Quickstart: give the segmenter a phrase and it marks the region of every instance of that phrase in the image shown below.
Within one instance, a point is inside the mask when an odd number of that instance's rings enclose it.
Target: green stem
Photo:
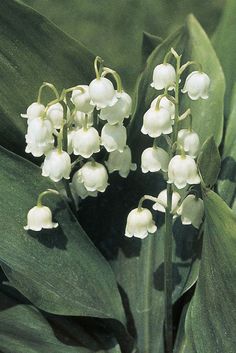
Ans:
[[[167,184],[167,206],[165,214],[165,227],[166,233],[165,231],[164,250],[164,274],[165,272],[164,281],[165,303],[165,341],[166,353],[173,353],[173,335],[172,302],[172,236],[173,238],[172,229],[173,217],[171,213],[172,203],[172,188],[171,184]]]
[[[150,195],[144,195],[140,200],[138,206],[138,210],[141,210],[142,209],[142,205],[145,200],[149,200],[153,202],[157,202],[157,198]]]
[[[94,61],[94,68],[97,80],[98,79],[100,79],[102,69],[103,59],[101,57],[97,56]],[[98,67],[98,63],[100,64],[99,69]]]
[[[40,86],[38,94],[37,101],[39,103],[41,102],[41,98],[42,92],[45,87],[47,87],[51,89],[55,95],[57,100],[59,100],[59,94],[56,88],[53,84],[45,82],[42,82],[44,83]]]
[[[42,207],[42,201],[43,197],[49,194],[52,194],[59,195],[59,192],[55,190],[51,189],[49,189],[39,194],[37,201],[37,205],[38,207]]]
[[[120,93],[124,90],[123,89],[121,78],[119,74],[114,70],[111,69],[107,67],[104,67],[104,70],[102,74],[103,77],[107,75],[107,74],[111,74],[114,78],[116,82],[117,86],[117,92]]]
[[[172,185],[167,183],[167,206],[165,214],[165,230],[164,253],[164,283],[165,305],[165,322],[164,326],[165,348],[166,346],[165,353],[173,353],[173,329],[172,306],[172,281],[173,283],[172,274],[172,242],[173,234],[172,230],[173,222],[173,216],[171,212],[172,208]],[[176,59],[176,73],[175,96],[175,112],[174,127],[172,135],[172,147],[176,144],[178,132],[179,110],[179,91],[180,69],[181,55],[180,57],[172,47],[171,51]],[[169,153],[171,159],[174,154],[173,150],[170,146]]]

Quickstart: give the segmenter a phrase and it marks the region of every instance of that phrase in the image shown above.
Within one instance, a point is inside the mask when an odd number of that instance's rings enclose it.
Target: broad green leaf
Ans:
[[[184,57],[185,61],[190,60],[196,61],[202,65],[203,71],[207,73],[211,81],[209,93],[209,98],[206,100],[201,99],[197,101],[192,101],[185,93],[183,101],[183,106],[186,108],[190,108],[193,116],[193,129],[198,132],[202,143],[212,134],[218,147],[222,139],[223,127],[224,93],[225,89],[225,84],[224,75],[218,59],[209,39],[200,25],[194,17],[191,14],[187,19],[186,28],[188,36],[184,53]],[[197,68],[191,67],[191,72]]]
[[[236,22],[236,4],[235,0],[227,0],[222,17],[217,28],[212,40],[215,49],[223,68],[226,80],[225,110],[226,115],[226,119],[228,119],[230,113],[231,95],[234,85],[236,78],[235,68],[236,54],[236,44],[235,40]]]
[[[91,242],[62,199],[47,198],[46,203],[53,209],[54,218],[60,225],[57,229],[38,232],[26,232],[23,228],[28,210],[35,205],[38,194],[48,188],[55,188],[54,184],[41,176],[40,169],[29,162],[2,148],[0,148],[0,162],[1,168],[0,183],[2,187],[0,198],[1,214],[0,258],[5,272],[11,284],[17,289],[36,306],[48,312],[65,315],[89,316],[116,319],[124,323],[125,321],[122,305],[114,276],[110,267]]]
[[[1,79],[0,92],[0,133],[1,145],[23,156],[25,147],[24,137],[26,129],[26,121],[20,117],[20,113],[25,113],[26,109],[32,102],[36,100],[39,87],[43,81],[50,82],[56,85],[59,90],[65,87],[69,87],[82,83],[86,84],[93,78],[93,56],[87,49],[77,42],[63,33],[54,25],[33,10],[17,1],[11,0],[1,0],[0,5],[0,75]]]
[[[218,195],[210,190],[205,196],[204,201],[206,212],[205,228],[201,263],[199,275],[195,293],[188,309],[185,324],[185,343],[182,348],[175,353],[234,353],[236,344],[235,329],[236,314],[235,309],[236,283],[236,265],[235,261],[236,247],[236,216],[232,211]]]
[[[142,49],[142,61],[143,65],[145,64],[146,60],[153,50],[163,41],[162,38],[147,32],[143,32]]]
[[[102,56],[109,65],[120,72],[124,80],[125,87],[132,93],[136,78],[140,71],[142,36],[143,31],[155,34],[165,38],[176,30],[184,21],[186,16],[190,13],[194,13],[208,33],[212,33],[216,26],[224,3],[222,0],[207,0],[206,6],[199,6],[199,2],[195,0],[174,0],[170,1],[162,0],[131,0],[133,1],[100,0],[96,2],[93,0],[70,0],[69,4],[64,0],[23,0],[28,4],[50,19],[65,31],[77,39],[78,37],[89,48],[98,55]]]
[[[155,49],[147,60],[147,64],[139,81],[136,96],[136,108],[130,129],[130,133],[133,139],[147,141],[147,137],[141,137],[142,117],[149,107],[151,102],[161,91],[157,91],[150,86],[152,80],[152,76],[155,66],[163,62],[165,54],[173,47],[179,54],[183,54],[182,63],[191,60],[201,63],[204,71],[209,75],[211,82],[209,97],[207,100],[192,101],[184,94],[181,99],[181,113],[190,107],[193,117],[193,129],[198,132],[202,143],[212,134],[218,146],[221,141],[223,129],[223,114],[224,78],[222,70],[213,48],[207,36],[195,18],[191,15],[187,17],[186,26],[167,39],[159,46]],[[136,145],[137,141],[133,143]]]
[[[92,353],[92,350],[82,347],[79,344],[73,345],[68,340],[63,343],[60,339],[56,337],[52,328],[42,314],[34,307],[30,305],[16,305],[0,311],[0,348],[2,353],[59,353]],[[120,353],[119,345],[114,346],[116,347],[105,350],[97,350],[98,353]],[[5,299],[1,293],[1,299]]]
[[[219,195],[224,199],[227,204],[231,207],[233,203],[235,198],[236,184],[236,146],[235,142],[236,130],[236,86],[235,84],[232,96],[231,107],[231,113],[230,113],[226,128],[222,154],[222,166],[218,181],[217,188]]]
[[[205,185],[209,187],[211,187],[216,183],[219,172],[220,171],[221,161],[220,155],[214,139],[213,137],[209,137],[204,143],[200,151],[198,159],[198,166]]]

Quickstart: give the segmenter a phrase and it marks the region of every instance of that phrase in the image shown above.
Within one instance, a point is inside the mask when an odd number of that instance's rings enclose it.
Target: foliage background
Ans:
[[[23,0],[25,4],[29,5],[51,20],[71,36],[85,44],[92,52],[103,57],[108,65],[119,71],[124,79],[124,83],[127,89],[131,90],[134,86],[141,63],[141,51],[142,37],[144,30],[164,38],[171,33],[184,23],[186,17],[189,13],[193,13],[210,36],[214,31],[216,27],[226,0],[125,0],[70,0],[66,1],[62,0]]]

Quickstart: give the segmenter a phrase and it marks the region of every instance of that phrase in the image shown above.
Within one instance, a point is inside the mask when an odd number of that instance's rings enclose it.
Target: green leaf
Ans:
[[[59,90],[65,87],[70,87],[80,83],[87,83],[93,78],[93,56],[87,49],[77,42],[60,31],[56,26],[28,7],[19,2],[11,0],[2,0],[0,3],[0,48],[1,52],[0,61],[0,75],[1,79],[0,94],[0,132],[1,144],[5,147],[19,154],[24,155],[25,144],[24,137],[26,129],[26,121],[20,117],[20,113],[25,113],[26,109],[32,102],[36,100],[39,87],[43,81],[51,82],[56,85]]]
[[[232,211],[218,195],[210,190],[205,196],[204,201],[206,212],[205,229],[203,243],[202,257],[199,275],[195,293],[188,309],[185,324],[185,343],[181,349],[176,352],[177,353],[234,353],[236,344],[235,329],[236,314],[235,309],[236,283],[236,265],[235,261],[236,247],[236,219],[235,215]]]
[[[163,41],[162,38],[155,35],[151,34],[147,32],[143,32],[142,49],[142,64],[144,65],[148,57],[155,48]]]
[[[116,319],[125,324],[123,309],[114,276],[109,265],[91,242],[62,199],[56,199],[51,196],[46,199],[46,203],[53,210],[54,218],[60,225],[57,229],[38,232],[26,232],[23,228],[26,222],[26,216],[29,209],[35,205],[38,194],[48,188],[54,188],[56,186],[41,176],[40,169],[29,162],[1,148],[0,153],[0,162],[1,168],[0,183],[2,187],[0,198],[0,204],[2,217],[0,241],[0,258],[5,272],[11,284],[16,288],[37,307],[49,312],[64,315],[90,316]]]
[[[217,181],[218,175],[220,171],[221,162],[221,158],[219,152],[219,151],[215,142],[214,137],[209,137],[205,142],[202,147],[199,154],[198,161],[198,166],[205,185],[211,188]]]
[[[77,344],[75,345],[70,344],[68,337],[63,343],[60,339],[56,337],[52,328],[42,314],[34,307],[30,305],[16,305],[0,311],[0,348],[2,353],[49,353],[91,353],[94,351],[83,347]],[[120,351],[119,347],[117,344],[114,348],[103,350],[97,350],[98,353],[108,352],[109,353],[119,353]],[[1,299],[4,299],[3,295],[1,293]]]
[[[222,155],[222,166],[218,181],[217,188],[219,195],[224,199],[227,204],[231,207],[235,199],[236,185],[236,146],[235,142],[236,120],[236,84],[232,94],[231,108],[231,112],[227,124],[225,133]]]
[[[118,70],[124,80],[125,87],[130,89],[131,94],[140,70],[141,59],[140,54],[142,42],[142,35],[143,31],[159,35],[164,38],[175,31],[184,21],[186,16],[192,11],[209,34],[212,33],[218,22],[222,7],[224,6],[224,1],[220,0],[207,0],[207,6],[200,6],[196,0],[174,0],[170,1],[160,0],[134,0],[132,1],[98,0],[95,5],[94,0],[79,1],[77,0],[70,0],[70,7],[65,0],[23,0],[28,4],[50,19],[66,32],[75,38],[79,38],[85,45],[98,55],[102,56],[107,62],[106,66],[110,66]]]
[[[212,134],[218,147],[222,139],[223,127],[223,120],[224,100],[225,84],[224,75],[218,59],[209,39],[197,20],[191,14],[187,19],[186,28],[188,35],[188,39],[186,44],[184,56],[185,61],[190,60],[196,61],[202,65],[203,71],[207,73],[210,78],[211,82],[209,93],[209,98],[206,100],[201,99],[197,101],[193,101],[186,95],[184,95],[183,103],[183,107],[191,109],[193,120],[193,128],[199,135],[202,144]],[[190,71],[194,71],[192,67]]]
[[[227,0],[225,6],[223,14],[215,33],[212,40],[215,49],[223,68],[226,80],[225,108],[226,119],[228,119],[230,113],[231,95],[234,85],[236,78],[235,68],[236,54],[236,44],[235,40],[236,22],[236,4],[235,0]]]
[[[176,32],[155,49],[147,60],[147,64],[139,81],[136,94],[136,107],[132,122],[130,129],[130,134],[132,138],[134,146],[137,146],[137,138],[140,146],[140,139],[144,144],[147,139],[146,137],[142,137],[140,132],[142,124],[142,117],[149,107],[151,102],[161,91],[157,91],[150,87],[152,80],[152,76],[155,66],[163,62],[165,54],[173,47],[179,54],[183,54],[182,63],[191,60],[201,63],[204,71],[209,75],[211,82],[209,97],[207,100],[192,101],[184,94],[181,99],[181,113],[190,107],[193,117],[193,128],[199,134],[202,144],[211,134],[215,138],[216,144],[219,145],[221,141],[223,129],[223,106],[224,88],[225,86],[223,73],[217,57],[207,36],[195,18],[191,14],[187,19],[185,27]]]

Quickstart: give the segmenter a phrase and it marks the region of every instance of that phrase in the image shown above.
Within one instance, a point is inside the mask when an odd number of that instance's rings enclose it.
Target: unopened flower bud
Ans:
[[[188,195],[184,200],[183,202],[177,211],[177,213],[182,216],[181,217],[182,224],[187,225],[192,224],[195,228],[199,229],[201,223],[202,223],[204,212],[204,207],[203,200],[199,198],[198,197],[197,199],[195,195]]]
[[[176,80],[176,73],[174,68],[171,64],[167,63],[162,63],[164,64],[157,65],[154,70],[153,73],[153,84],[152,82],[151,86],[158,90],[161,90],[165,88],[173,88]]]
[[[63,123],[63,116],[64,114],[62,105],[59,103],[57,103],[50,106],[47,111],[47,118],[51,121],[52,125],[55,129],[59,129],[62,127]]]
[[[195,71],[190,74],[189,74],[187,78],[183,89],[182,90],[183,93],[187,93],[189,97],[193,100],[196,100],[200,98],[205,99],[209,98],[208,97],[208,92],[210,84],[210,80],[209,76],[205,73],[199,71]]]
[[[171,115],[169,111],[163,108],[158,109],[160,110],[153,109],[155,108],[151,108],[144,114],[143,121],[143,125],[141,131],[143,134],[147,134],[151,137],[156,138],[154,137],[158,137],[162,134],[168,134],[172,132],[172,124]]]
[[[113,125],[118,123],[122,123],[124,119],[124,118],[128,118],[131,113],[132,104],[132,100],[130,96],[125,92],[120,92],[122,93],[117,94],[118,100],[113,106],[109,107],[109,106],[105,108],[101,109],[99,117],[103,120],[107,120],[109,124]]]
[[[53,149],[55,150],[50,151],[46,156],[42,166],[42,175],[46,177],[51,177],[49,178],[55,182],[59,182],[62,178],[69,179],[71,170],[71,162],[70,157],[68,153],[64,151],[58,151],[57,149]]]
[[[52,215],[51,211],[48,207],[44,206],[36,206],[29,210],[27,217],[27,225],[23,228],[26,230],[40,231],[43,229],[50,229],[58,227],[58,223],[53,223],[52,220]]]
[[[96,129],[92,127],[91,127],[87,129],[82,128],[75,131],[73,135],[73,142],[72,140],[73,150],[75,155],[80,155],[85,158],[87,158],[91,157],[93,153],[96,153],[100,151],[100,138],[98,133]]]
[[[92,81],[89,86],[89,91],[91,99],[90,103],[100,109],[104,108],[108,106],[113,106],[117,101],[117,96],[113,85],[111,81],[104,77],[100,77],[102,78],[97,78]]]
[[[91,104],[91,99],[89,91],[89,86],[87,85],[80,85],[79,87],[83,88],[81,89],[77,89],[73,90],[71,100],[75,106],[77,110],[82,112],[85,113],[89,113],[93,111],[95,105]]]
[[[82,168],[78,170],[78,180],[82,183],[84,184],[85,188],[89,191],[97,191],[104,192],[108,185],[108,175],[105,167],[101,164],[94,161],[90,162],[88,162],[84,164]]]
[[[26,137],[26,142],[28,143],[43,144],[53,140],[52,131],[53,133],[53,127],[51,123],[48,119],[43,119],[39,117],[38,117],[29,121]]]
[[[108,152],[111,152],[117,150],[121,152],[122,152],[126,144],[127,136],[126,128],[122,125],[121,124],[111,125],[107,123],[102,129],[101,134],[101,144],[105,147]]]
[[[158,194],[157,201],[153,206],[153,209],[161,212],[165,213],[167,206],[167,189],[166,189],[162,191]],[[173,191],[172,194],[172,202],[171,213],[174,214],[175,214],[178,206],[179,200],[180,202],[181,197],[178,192]]]
[[[156,172],[160,170],[164,171],[165,172],[168,170],[169,156],[167,152],[161,148],[157,147],[149,147],[143,151],[141,158],[141,165],[142,171],[143,173],[152,172]]]
[[[157,229],[157,228],[153,220],[151,212],[148,209],[144,208],[136,208],[131,211],[128,216],[127,221],[125,232],[125,236],[130,237],[135,237],[143,239],[149,234],[147,233],[155,233]]]
[[[137,165],[134,163],[132,163],[131,151],[127,144],[124,148],[123,152],[115,151],[114,151],[109,154],[108,161],[105,162],[109,172],[110,173],[117,171],[119,172],[120,176],[126,178],[131,170],[134,171],[137,169]]]
[[[183,148],[185,152],[191,156],[191,157],[196,158],[198,154],[200,146],[200,142],[198,134],[196,132],[188,130],[189,129],[181,129],[178,133],[178,141],[180,145],[182,145]]]
[[[197,171],[197,166],[193,158],[187,155],[186,156],[176,155],[171,160],[168,167],[168,183],[174,183],[178,189],[182,189],[183,188],[188,184],[199,184],[200,182],[200,178]]]

